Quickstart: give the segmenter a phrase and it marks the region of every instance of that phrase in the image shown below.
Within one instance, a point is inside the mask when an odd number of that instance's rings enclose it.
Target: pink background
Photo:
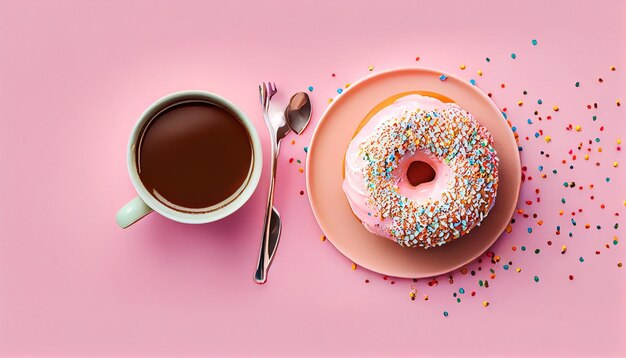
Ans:
[[[292,355],[521,355],[626,354],[626,269],[616,265],[626,259],[624,245],[610,243],[624,236],[623,226],[616,230],[612,226],[626,215],[623,152],[616,151],[618,137],[625,141],[624,106],[616,107],[616,98],[626,102],[624,1],[424,2],[335,1],[331,2],[221,1],[2,1],[0,7],[0,355],[268,355],[282,353]],[[351,270],[351,262],[324,241],[304,195],[305,177],[288,158],[303,159],[313,126],[291,146],[292,133],[285,143],[279,164],[276,203],[284,218],[282,242],[267,285],[257,286],[251,281],[259,244],[268,171],[251,200],[239,212],[217,223],[195,226],[174,223],[154,213],[126,231],[116,227],[114,212],[135,194],[126,172],[125,149],[130,130],[143,109],[162,95],[187,88],[214,91],[234,101],[253,118],[267,152],[267,137],[258,102],[257,84],[265,79],[277,82],[280,100],[311,85],[315,124],[338,88],[367,74],[371,64],[376,70],[415,65],[435,67],[476,81],[508,114],[521,137],[522,161],[533,180],[523,183],[519,207],[538,219],[516,214],[512,233],[503,235],[493,249],[502,261],[470,264],[477,276],[454,272],[452,285],[444,274],[432,288],[426,281],[388,279],[363,269]],[[586,162],[576,147],[598,137]],[[466,290],[459,304],[452,295],[462,287]],[[581,125],[581,132],[565,130],[568,124]],[[417,300],[409,300],[411,285],[417,289]],[[571,180],[585,189],[562,187]],[[478,280],[489,279],[489,288],[479,287]],[[592,111],[584,107],[594,102],[600,107]],[[539,164],[549,178],[540,179]],[[536,108],[544,120],[533,119]],[[488,279],[492,268],[498,278]],[[513,260],[510,270],[501,267]],[[569,150],[579,157],[573,162]]]

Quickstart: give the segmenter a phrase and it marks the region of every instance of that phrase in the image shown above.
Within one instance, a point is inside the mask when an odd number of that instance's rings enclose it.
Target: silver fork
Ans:
[[[285,117],[281,115],[270,116],[269,111],[271,98],[276,94],[277,89],[274,83],[267,83],[263,82],[259,87],[260,99],[263,110],[264,119],[270,133],[271,145],[271,168],[270,184],[262,239],[256,271],[254,277],[255,282],[262,284],[266,282],[267,278],[267,273],[276,249],[280,238],[281,224],[280,215],[277,210],[273,207],[275,179],[277,164],[277,160],[280,148],[280,142],[290,130]]]

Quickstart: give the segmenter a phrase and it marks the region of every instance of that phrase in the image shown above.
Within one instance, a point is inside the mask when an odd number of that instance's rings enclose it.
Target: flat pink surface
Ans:
[[[544,355],[626,355],[626,267],[616,267],[626,260],[623,239],[625,226],[613,227],[625,217],[624,150],[618,151],[617,139],[626,140],[625,108],[626,92],[626,3],[621,1],[427,2],[421,1],[391,2],[337,1],[330,2],[90,1],[0,1],[0,355],[275,355]],[[294,92],[313,86],[314,124],[338,89],[368,73],[370,64],[377,70],[416,65],[439,68],[476,81],[506,111],[519,136],[526,176],[511,233],[503,236],[492,249],[501,260],[493,265],[488,257],[467,267],[476,274],[455,272],[432,281],[387,278],[350,265],[322,236],[308,205],[302,168],[312,127],[301,137],[288,136],[281,155],[276,202],[284,221],[281,245],[267,285],[258,287],[251,280],[259,245],[268,169],[257,192],[241,210],[219,223],[196,226],[175,223],[153,214],[126,231],[116,227],[115,211],[134,195],[124,160],[129,131],[145,107],[164,94],[183,89],[203,89],[218,93],[238,103],[253,119],[265,144],[268,138],[258,104],[257,84],[264,80],[276,81],[283,102]],[[412,285],[417,290],[415,302],[409,298]]]

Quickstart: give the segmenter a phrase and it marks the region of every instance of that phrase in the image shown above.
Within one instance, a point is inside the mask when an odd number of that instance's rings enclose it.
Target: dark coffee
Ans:
[[[136,151],[136,163],[140,179],[147,190],[160,202],[173,209],[185,212],[207,212],[225,205],[237,196],[249,178],[253,163],[252,147],[249,134],[245,127],[233,113],[217,105],[198,101],[177,104],[158,114],[144,126]]]

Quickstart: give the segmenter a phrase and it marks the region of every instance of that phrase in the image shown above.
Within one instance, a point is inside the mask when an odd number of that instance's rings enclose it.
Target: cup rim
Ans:
[[[248,116],[231,101],[217,94],[201,90],[185,90],[171,93],[160,98],[147,107],[136,122],[131,132],[127,148],[127,167],[132,183],[140,198],[152,209],[162,215],[172,220],[183,223],[198,224],[213,222],[232,214],[247,202],[254,192],[259,183],[262,167],[262,147],[257,131]],[[141,181],[135,163],[135,149],[144,125],[164,108],[186,100],[199,100],[214,103],[223,107],[233,113],[246,129],[250,137],[252,148],[253,160],[252,169],[248,180],[244,183],[245,187],[235,199],[221,207],[211,211],[202,213],[188,213],[175,210],[162,203],[149,193]]]

